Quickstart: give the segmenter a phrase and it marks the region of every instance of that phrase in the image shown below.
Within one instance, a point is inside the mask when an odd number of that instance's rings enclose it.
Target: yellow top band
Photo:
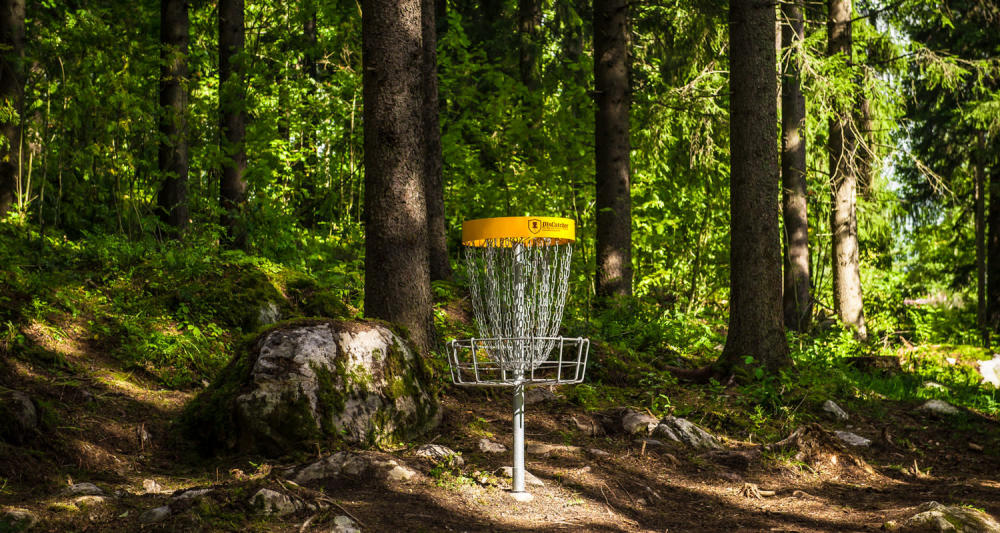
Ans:
[[[575,223],[573,219],[553,217],[526,217],[502,217],[471,220],[463,222],[462,229],[462,241],[464,245],[478,247],[485,246],[487,240],[504,239],[523,239],[533,244],[540,244],[534,239],[555,239],[550,244],[567,244],[575,241]]]

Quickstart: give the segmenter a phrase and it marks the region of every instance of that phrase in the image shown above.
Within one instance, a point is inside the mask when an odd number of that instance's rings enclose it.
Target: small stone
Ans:
[[[608,457],[611,455],[609,452],[596,448],[591,448],[587,450],[591,454],[600,457]]]
[[[156,523],[164,520],[171,514],[171,510],[169,506],[162,506],[160,507],[152,508],[142,513],[138,518],[139,521],[143,523]]]
[[[508,493],[512,496],[510,497],[519,502],[528,502],[533,500],[533,495],[527,492],[514,492],[512,491]]]
[[[546,387],[535,387],[528,389],[525,393],[525,405],[531,405],[554,400],[558,397]]]
[[[367,470],[369,466],[368,461],[362,456],[347,452],[338,452],[302,467],[289,471],[285,471],[284,476],[299,484],[320,480],[336,478],[342,475],[358,476]]]
[[[657,426],[658,422],[656,418],[646,413],[642,413],[630,410],[627,410],[622,418],[622,426],[625,433],[630,435],[637,434],[649,435]]]
[[[967,443],[970,450],[981,452],[985,450],[983,446],[971,441]]]
[[[643,506],[647,505],[647,501],[643,498],[638,498],[636,501],[637,504],[641,506]]]
[[[683,443],[695,448],[712,449],[720,449],[721,446],[715,437],[697,425],[685,419],[671,416],[666,416],[660,422],[660,424],[666,425],[679,439]]]
[[[907,520],[901,525],[904,530],[939,532],[967,532],[1000,533],[1000,524],[991,516],[985,512],[967,507],[953,506],[945,506],[934,501],[921,504],[918,508],[918,513]]]
[[[557,449],[557,447],[549,444],[543,443],[530,443],[526,445],[526,449],[527,453],[535,455],[548,455]]]
[[[250,498],[251,505],[259,509],[262,513],[278,516],[283,516],[295,512],[299,507],[296,501],[287,495],[281,493],[267,488],[262,488]]]
[[[92,483],[84,482],[86,483],[79,483],[68,486],[64,491],[65,494],[70,496],[93,495],[103,495],[104,491]]]
[[[258,309],[258,322],[260,326],[264,326],[277,323],[281,317],[280,308],[273,302],[267,302]]]
[[[333,520],[333,527],[331,528],[329,533],[360,533],[362,531],[356,522],[346,515],[338,515]]]
[[[79,508],[94,507],[106,504],[110,501],[110,498],[104,496],[92,495],[83,495],[75,498],[73,501]]]
[[[155,480],[151,479],[144,479],[142,483],[145,493],[150,494],[156,494],[162,492],[162,488]]]
[[[841,407],[831,400],[827,399],[822,405],[822,409],[829,414],[836,420],[841,421],[847,421],[849,418],[849,416]]]
[[[801,490],[794,490],[792,493],[792,497],[802,499],[808,499],[812,498],[812,496],[806,492]]]
[[[424,457],[430,459],[435,462],[450,462],[456,466],[463,466],[465,462],[461,455],[460,455],[450,448],[439,444],[425,444],[415,449],[415,454],[420,457]]]
[[[602,426],[589,417],[581,417],[579,418],[570,416],[569,421],[570,427],[578,430],[589,436],[598,436],[604,434],[604,430]]]
[[[918,410],[940,415],[955,415],[960,413],[959,409],[947,402],[937,399],[933,399],[926,402],[918,408]]]
[[[502,444],[492,441],[487,438],[483,438],[478,441],[478,446],[481,451],[485,453],[501,453],[506,452],[506,447]]]
[[[652,432],[652,436],[657,437],[664,438],[676,442],[681,442],[680,438],[677,435],[669,425],[660,423],[654,428]]]
[[[13,531],[21,531],[29,529],[38,523],[38,518],[31,511],[20,508],[10,508],[0,511],[0,526],[8,526]]]
[[[944,391],[949,389],[945,385],[932,381],[926,381],[922,384],[922,388],[929,389],[940,390]]]
[[[197,501],[214,492],[214,490],[209,488],[204,489],[196,489],[186,490],[180,493],[175,493],[172,498],[176,501]]]
[[[525,474],[525,480],[526,484],[536,486],[544,486],[544,483],[538,478],[528,471],[526,469]],[[509,466],[505,466],[501,468],[503,477],[512,478],[513,468]]]
[[[416,472],[408,467],[398,465],[391,468],[386,475],[387,480],[394,481],[408,481],[416,476]]]
[[[848,445],[858,447],[867,447],[871,445],[871,440],[850,432],[842,431],[833,431],[836,437]]]

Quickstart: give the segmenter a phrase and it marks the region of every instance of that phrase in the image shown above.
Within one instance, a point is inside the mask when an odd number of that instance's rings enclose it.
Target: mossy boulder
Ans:
[[[435,426],[440,418],[439,406],[427,387],[427,368],[404,339],[384,323],[365,321],[304,319],[277,325],[263,332],[236,357],[209,388],[202,392],[187,408],[183,422],[190,436],[201,442],[204,450],[213,452],[236,449],[241,451],[275,455],[312,447],[314,442],[331,442],[388,447],[412,438]]]

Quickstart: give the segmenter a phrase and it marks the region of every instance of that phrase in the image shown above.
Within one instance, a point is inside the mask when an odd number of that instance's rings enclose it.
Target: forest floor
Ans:
[[[873,531],[916,514],[916,506],[928,501],[973,506],[1000,517],[1000,429],[996,420],[968,411],[956,419],[940,418],[915,410],[918,404],[875,399],[878,409],[852,410],[849,422],[822,422],[827,430],[846,429],[873,440],[869,448],[815,447],[796,460],[794,450],[759,453],[758,444],[717,433],[725,451],[710,453],[678,445],[644,446],[628,435],[599,429],[608,425],[608,411],[587,410],[561,396],[527,407],[527,443],[546,452],[527,455],[527,468],[545,484],[529,487],[535,499],[518,503],[507,494],[508,481],[494,474],[510,460],[509,453],[481,453],[477,442],[484,437],[510,446],[510,399],[506,393],[444,388],[442,424],[418,443],[442,443],[461,453],[464,467],[446,468],[414,455],[412,448],[389,452],[370,450],[358,452],[375,458],[392,458],[418,472],[412,479],[393,481],[373,476],[299,496],[331,505],[325,510],[303,510],[277,518],[256,514],[246,500],[262,487],[296,493],[277,473],[285,465],[247,456],[213,460],[200,459],[173,433],[171,423],[195,393],[166,390],[140,372],[126,372],[88,336],[85,321],[64,324],[60,335],[34,330],[34,342],[65,357],[59,368],[13,359],[13,382],[5,384],[31,395],[56,421],[44,438],[3,448],[0,463],[0,507],[26,509],[40,520],[33,531],[330,531],[336,515],[349,515],[366,531]],[[139,520],[144,511],[171,504],[171,516],[152,525]],[[94,482],[103,494],[86,496],[66,494],[71,483]],[[209,495],[183,504],[171,496],[176,491],[211,488]],[[753,484],[766,494],[757,498],[745,485]]]

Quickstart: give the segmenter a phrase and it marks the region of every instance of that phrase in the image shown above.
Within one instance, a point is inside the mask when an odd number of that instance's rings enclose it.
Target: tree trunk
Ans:
[[[21,129],[19,116],[23,107],[24,78],[25,8],[25,0],[3,0],[0,4],[0,43],[4,48],[0,58],[0,105],[17,113],[5,114],[8,118],[0,123],[0,132],[6,140],[4,148],[0,149],[0,217],[4,216],[13,205],[16,185],[20,171]]]
[[[224,243],[230,247],[242,249],[246,247],[246,234],[240,215],[245,199],[247,185],[244,176],[247,163],[244,142],[246,117],[243,57],[245,35],[244,30],[244,0],[220,0],[218,5],[219,23],[219,77],[220,151],[223,155],[220,189],[220,202],[222,210],[221,224],[225,233]]]
[[[630,185],[630,114],[629,70],[626,41],[627,0],[596,0],[594,6],[594,68],[596,95],[595,132],[596,208],[596,291],[599,296],[626,296],[632,293]]]
[[[421,0],[423,49],[423,85],[425,92],[423,103],[423,130],[425,146],[424,173],[423,172],[427,209],[430,278],[434,280],[450,279],[452,274],[447,247],[447,234],[444,205],[444,190],[442,172],[442,153],[440,129],[436,43],[437,39],[435,0]]]
[[[829,123],[830,139],[830,160],[829,165],[832,184],[831,228],[832,238],[832,278],[835,309],[841,321],[855,330],[859,339],[867,339],[860,277],[856,209],[857,178],[855,162],[856,152],[855,128],[850,110],[840,110]],[[850,65],[851,59],[851,0],[829,0],[828,52],[831,57],[842,53]]]
[[[541,9],[540,0],[518,0],[518,21],[520,41],[519,69],[522,82],[531,92],[538,91],[540,83],[540,77],[538,61],[539,57],[539,41],[538,29],[541,23]]]
[[[423,180],[425,149],[423,142],[423,104],[425,97],[421,64],[423,56],[420,0],[364,0],[362,12],[363,101],[366,235],[365,280],[365,313],[369,316],[384,319],[405,326],[418,349],[425,352],[432,347],[433,338],[428,258],[427,213]]]
[[[985,175],[984,168],[986,155],[985,132],[979,131],[978,136],[978,148],[976,152],[974,184],[975,216],[974,224],[975,229],[977,287],[977,327],[980,329],[985,346],[989,346],[989,337],[986,319],[987,304],[986,293],[986,249],[985,226]]]
[[[161,42],[160,109],[159,130],[161,138],[158,155],[158,167],[163,179],[158,196],[158,213],[164,223],[178,232],[182,231],[188,224],[187,184],[188,178],[188,152],[186,118],[188,68],[186,60],[188,51],[189,27],[187,0],[161,0],[161,21],[160,38]]]
[[[777,98],[774,9],[773,4],[749,0],[731,0],[729,28],[730,46],[730,110],[731,192],[730,312],[728,333],[724,349],[715,366],[717,373],[728,373],[747,364],[747,357],[753,357],[752,366],[761,366],[771,370],[790,365],[782,318],[781,250],[778,197],[777,110],[775,104]]]
[[[874,170],[874,150],[872,133],[874,125],[871,113],[869,98],[862,93],[859,99],[857,118],[861,140],[857,148],[858,192],[861,197],[869,199],[873,190]]]
[[[781,169],[784,230],[785,228],[783,309],[785,327],[803,332],[808,329],[811,317],[812,303],[810,280],[810,260],[807,207],[806,159],[806,114],[805,99],[801,89],[801,65],[804,37],[803,0],[781,3],[782,19],[786,21],[782,26],[783,41],[790,49],[789,59],[783,65],[782,89],[781,93],[782,119]]]
[[[316,98],[316,88],[319,83],[317,17],[318,6],[316,0],[306,0],[301,3],[302,9],[303,55],[300,67],[309,81],[306,92],[306,100],[303,107],[308,110],[300,140],[303,156],[296,165],[296,175],[300,179],[302,196],[301,204],[297,207],[301,223],[307,228],[315,228],[318,220],[317,215],[322,202],[317,185],[317,168],[318,164],[316,134],[317,113],[314,109]]]
[[[987,216],[987,314],[988,327],[991,333],[1000,331],[1000,163],[994,153],[990,158],[992,162],[989,174],[989,198]]]

